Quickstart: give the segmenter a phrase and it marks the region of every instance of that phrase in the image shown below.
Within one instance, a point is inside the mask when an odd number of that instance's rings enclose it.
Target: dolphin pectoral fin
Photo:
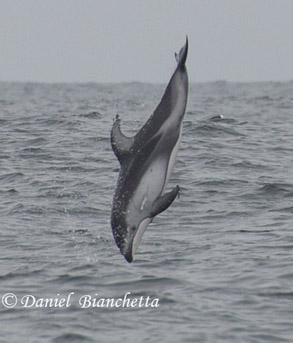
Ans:
[[[121,126],[120,128],[121,120],[117,114],[111,131],[111,142],[112,148],[114,152],[120,163],[130,154],[130,150],[134,142],[134,137],[128,137],[124,135],[121,131]]]
[[[179,193],[180,189],[178,185],[173,189],[173,190],[159,197],[154,203],[151,215],[152,219],[154,217],[168,208],[172,203],[176,197]]]

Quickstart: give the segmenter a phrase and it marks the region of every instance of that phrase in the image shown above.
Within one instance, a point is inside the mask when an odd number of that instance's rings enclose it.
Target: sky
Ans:
[[[187,63],[190,82],[200,82],[221,80],[234,81],[285,81],[293,79],[293,0],[288,0],[0,0],[0,81],[63,82],[141,82],[164,83],[168,80],[176,65],[174,52],[180,50],[187,34],[189,39],[189,52]]]

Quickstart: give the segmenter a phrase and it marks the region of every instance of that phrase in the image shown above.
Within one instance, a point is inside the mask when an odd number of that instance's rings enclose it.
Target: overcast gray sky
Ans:
[[[189,38],[190,48],[187,62],[190,82],[219,80],[238,81],[293,80],[293,0],[95,0],[0,0],[0,80],[38,81],[55,82],[102,82],[143,81],[165,83],[174,69],[175,65],[174,53],[184,44],[186,33]]]

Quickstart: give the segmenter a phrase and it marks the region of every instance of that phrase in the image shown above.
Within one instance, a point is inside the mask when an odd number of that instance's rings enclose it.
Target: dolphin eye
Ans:
[[[135,232],[136,228],[137,227],[133,226],[131,228],[131,232]]]

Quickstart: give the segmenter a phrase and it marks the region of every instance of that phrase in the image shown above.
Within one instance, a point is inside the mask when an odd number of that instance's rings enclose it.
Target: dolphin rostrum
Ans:
[[[122,254],[128,262],[132,262],[135,253],[145,231],[155,216],[167,209],[179,193],[179,186],[164,194],[177,154],[182,133],[182,124],[186,106],[188,93],[188,78],[185,64],[188,50],[188,38],[179,53],[175,55],[178,65],[173,75],[157,108],[145,124],[134,137],[126,137],[121,131],[120,126],[121,120],[117,114],[111,133],[111,140],[112,148],[121,166],[112,206],[111,225],[115,241]]]

